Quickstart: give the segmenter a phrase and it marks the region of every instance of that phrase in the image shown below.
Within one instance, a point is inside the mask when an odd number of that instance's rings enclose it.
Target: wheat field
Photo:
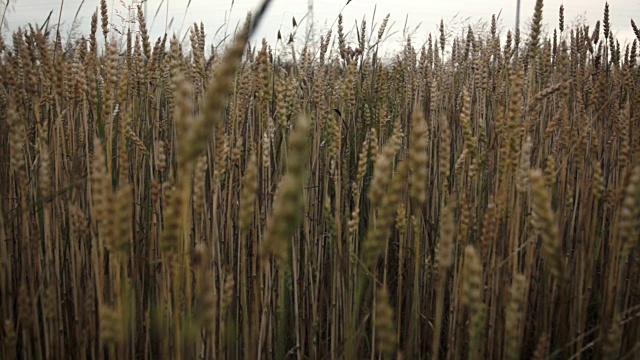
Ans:
[[[357,41],[347,41],[341,16],[332,32],[320,34],[317,46],[299,46],[299,40],[252,46],[247,41],[262,13],[259,8],[221,47],[205,45],[205,27],[193,23],[187,42],[170,35],[150,40],[145,13],[138,6],[136,23],[120,37],[110,25],[106,0],[92,18],[91,31],[64,47],[60,32],[47,34],[35,25],[16,30],[10,40],[0,38],[0,358],[5,359],[497,359],[640,359],[640,101],[639,28],[630,21],[637,39],[627,45],[614,38],[607,4],[601,22],[565,27],[562,7],[552,33],[543,32],[542,0],[537,1],[529,28],[499,34],[495,16],[485,31],[470,27],[460,36],[445,35],[444,24],[419,47],[406,36],[403,50],[384,60],[378,53],[390,18],[358,23]]]

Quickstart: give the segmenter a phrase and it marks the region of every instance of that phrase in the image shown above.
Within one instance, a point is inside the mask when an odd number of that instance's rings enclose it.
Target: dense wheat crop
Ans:
[[[404,49],[384,61],[377,54],[389,20],[358,24],[357,42],[348,42],[340,17],[335,32],[323,33],[317,46],[296,47],[297,42],[247,46],[251,18],[222,46],[209,50],[203,26],[194,23],[184,46],[175,36],[149,40],[144,13],[138,8],[137,23],[121,38],[110,26],[105,0],[92,19],[90,34],[64,47],[59,33],[50,36],[35,26],[14,31],[11,41],[0,40],[0,357],[29,359],[176,358],[314,359],[417,358],[523,359],[636,358],[640,357],[640,68],[638,64],[639,30],[631,20],[637,39],[626,45],[615,39],[606,6],[602,23],[565,27],[563,17],[552,34],[542,32],[542,0],[538,0],[529,29],[499,35],[495,18],[485,32],[470,27],[461,37],[447,36],[443,27],[420,48],[406,37]]]

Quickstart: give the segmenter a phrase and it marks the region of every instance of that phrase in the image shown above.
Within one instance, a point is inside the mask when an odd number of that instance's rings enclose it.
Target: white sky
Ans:
[[[394,24],[390,31],[398,34],[387,41],[387,49],[395,48],[401,42],[405,20],[412,31],[417,25],[422,24],[412,37],[413,44],[422,45],[430,32],[436,35],[440,19],[444,19],[449,31],[459,34],[467,23],[489,22],[492,14],[500,14],[502,34],[515,26],[516,0],[447,0],[443,1],[413,0],[353,0],[343,10],[345,32],[354,29],[354,23],[366,17],[368,33],[371,29],[372,17],[376,8],[374,23],[378,25],[387,13],[391,13],[390,22]],[[237,23],[245,18],[246,12],[256,7],[258,0],[235,0],[232,8],[232,0],[192,0],[185,17],[185,9],[189,0],[147,0],[147,20],[149,26],[160,5],[160,11],[151,29],[152,41],[165,32],[167,20],[175,19],[168,33],[179,32],[183,20],[182,35],[186,32],[188,26],[195,21],[204,23],[208,41],[213,40],[215,31],[225,23],[229,24],[228,31],[232,32]],[[286,40],[292,28],[292,18],[295,17],[299,25],[297,40],[304,38],[307,22],[303,19],[307,13],[308,0],[273,0],[268,12],[252,41],[259,43],[264,36],[271,45],[275,43],[278,29]],[[543,22],[549,31],[558,26],[558,6],[565,4],[565,28],[579,17],[584,18],[592,29],[597,20],[602,19],[605,0],[544,0]],[[51,24],[57,23],[61,0],[11,0],[6,17],[11,30],[30,22],[41,24],[53,9]],[[612,29],[621,43],[630,42],[634,37],[630,24],[631,17],[640,25],[640,0],[609,0]],[[324,31],[332,25],[347,0],[314,0],[314,29]],[[78,15],[81,21],[79,30],[87,34],[91,16],[99,4],[99,0],[85,0]],[[63,34],[67,31],[82,0],[65,0],[61,19]],[[115,10],[126,15],[126,4],[130,5],[134,0],[108,0],[112,23],[119,27],[123,23],[116,17]],[[533,12],[535,0],[521,0],[521,27],[526,26]],[[221,40],[223,35],[217,34],[216,39]],[[355,30],[350,38],[355,41]],[[2,33],[8,35],[5,28]]]

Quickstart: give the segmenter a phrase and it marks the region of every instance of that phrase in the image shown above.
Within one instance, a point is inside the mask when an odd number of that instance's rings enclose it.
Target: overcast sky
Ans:
[[[407,21],[407,29],[415,30],[420,25],[412,37],[414,44],[422,45],[429,33],[437,33],[438,24],[442,18],[449,31],[459,34],[465,23],[489,22],[492,14],[499,14],[502,34],[515,26],[516,0],[450,0],[440,1],[418,0],[352,0],[343,10],[346,0],[315,0],[313,6],[314,30],[323,32],[331,26],[342,9],[346,31],[354,30],[354,24],[365,17],[369,32],[375,8],[373,23],[378,24],[386,14],[390,13],[391,32],[397,32],[395,36],[387,40],[387,48],[392,49],[401,43],[403,29]],[[256,7],[258,0],[235,0],[232,7],[232,0],[148,0],[146,6],[148,14],[147,19],[149,26],[158,10],[158,14],[152,25],[151,34],[154,38],[163,34],[172,18],[174,23],[167,29],[169,33],[181,31],[184,35],[190,23],[203,21],[209,41],[213,40],[215,31],[224,24],[229,24],[228,29],[223,26],[216,38],[220,40],[226,29],[231,33],[240,20],[244,19],[246,12]],[[296,19],[300,27],[297,38],[302,39],[307,27],[308,0],[273,0],[268,12],[252,41],[259,42],[264,36],[270,44],[275,43],[278,29],[286,39],[292,30],[292,18]],[[563,3],[565,8],[565,21],[567,25],[580,18],[585,19],[592,29],[596,21],[602,19],[605,0],[545,0],[544,5],[543,21],[547,29],[551,30],[558,25],[558,8]],[[11,29],[31,23],[42,24],[52,10],[51,24],[57,23],[62,0],[11,0],[6,19]],[[610,0],[610,15],[613,31],[622,43],[632,41],[634,36],[630,24],[631,17],[640,25],[640,0]],[[88,32],[91,15],[99,4],[99,0],[65,0],[61,20],[63,34],[68,30],[79,7],[80,32]],[[122,22],[117,13],[126,16],[126,6],[141,0],[106,0],[110,8],[111,22],[117,27],[123,27]],[[521,0],[521,24],[525,25],[532,16],[535,0]],[[3,29],[6,38],[8,30]],[[355,41],[355,30],[352,37]]]

